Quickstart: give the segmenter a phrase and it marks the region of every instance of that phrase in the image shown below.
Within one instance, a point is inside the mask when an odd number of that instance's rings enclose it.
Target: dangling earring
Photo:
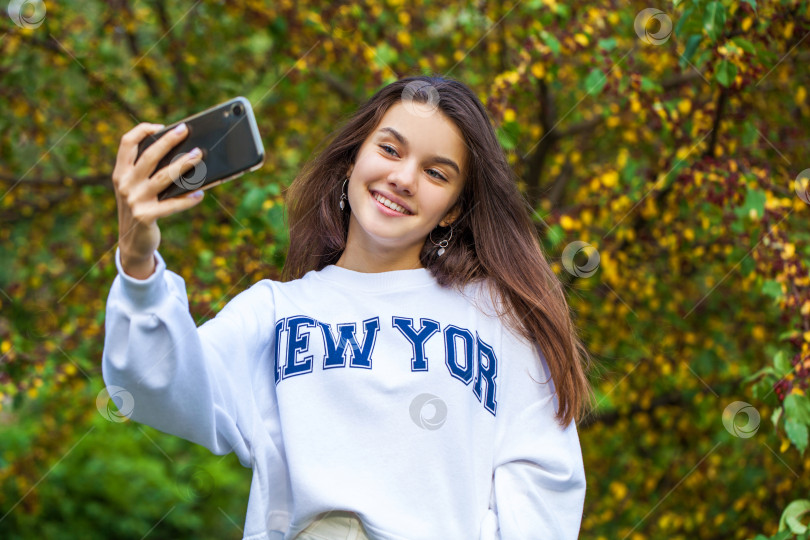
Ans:
[[[442,256],[445,252],[450,240],[452,237],[453,230],[451,227],[450,232],[450,236],[446,239],[444,239],[437,243],[432,239],[432,234],[433,230],[429,235],[429,238],[432,243],[439,248],[437,252],[437,256]]]
[[[346,183],[349,179],[348,175],[346,178],[345,176],[344,182],[342,188],[342,193],[339,204],[341,210],[342,212],[345,208],[346,204],[345,201],[349,200],[348,199],[346,192],[345,193]]]

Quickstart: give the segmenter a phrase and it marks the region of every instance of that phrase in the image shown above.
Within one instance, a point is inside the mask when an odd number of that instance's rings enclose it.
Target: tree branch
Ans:
[[[140,47],[135,33],[127,29],[126,25],[124,25],[124,31],[127,43],[131,56],[135,58],[138,63],[135,67],[149,90],[151,96],[161,111],[161,115],[165,117],[168,113],[167,105],[163,98],[155,78],[151,75],[140,61],[143,57],[140,51]],[[108,0],[113,9],[123,10],[131,20],[136,20],[128,0]]]
[[[91,87],[97,88],[105,94],[109,101],[113,102],[129,115],[137,117],[137,109],[131,105],[113,88],[107,85],[105,81],[81,65],[75,62],[70,63],[79,65],[82,71]],[[20,34],[14,34],[25,42],[45,50],[64,56],[72,61],[73,59],[69,57],[53,38],[46,39],[38,39],[30,35]]]
[[[54,186],[67,186],[99,185],[111,182],[111,173],[106,174],[85,176],[76,178],[68,175],[55,178],[29,178],[21,181],[13,175],[4,174],[0,173],[0,182],[8,182],[13,185],[19,182],[29,185]],[[65,182],[70,177],[70,183]]]
[[[162,31],[169,41],[168,53],[170,58],[170,64],[175,75],[176,87],[176,93],[181,95],[188,92],[193,102],[198,95],[196,87],[190,82],[185,70],[185,63],[181,56],[182,45],[178,43],[171,31],[172,28],[167,11],[164,0],[155,0],[155,7]]]

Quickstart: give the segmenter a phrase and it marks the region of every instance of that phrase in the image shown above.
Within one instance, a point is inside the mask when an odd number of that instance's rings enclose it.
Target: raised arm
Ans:
[[[106,331],[101,374],[107,387],[121,387],[132,396],[132,410],[126,412],[130,419],[202,445],[220,456],[234,450],[243,466],[250,466],[250,437],[261,425],[261,417],[271,418],[276,414],[270,361],[262,362],[262,355],[271,336],[264,317],[272,317],[273,298],[271,288],[261,282],[234,297],[214,318],[197,328],[189,310],[184,280],[179,275],[166,269],[165,261],[156,250],[156,271],[146,279],[136,279],[126,274],[121,266],[120,250],[116,250],[117,275],[108,296],[105,326]]]

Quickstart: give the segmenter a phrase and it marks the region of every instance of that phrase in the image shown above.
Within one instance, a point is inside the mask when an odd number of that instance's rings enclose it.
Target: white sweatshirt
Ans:
[[[125,414],[131,419],[204,446],[218,456],[234,451],[242,465],[254,469],[243,536],[246,540],[293,539],[320,513],[335,510],[356,511],[372,540],[567,540],[579,536],[586,486],[580,443],[574,421],[563,431],[553,418],[558,404],[546,362],[540,351],[500,323],[481,285],[466,287],[465,295],[439,286],[426,268],[365,274],[332,265],[288,283],[263,279],[237,295],[198,329],[190,313],[184,279],[168,269],[158,252],[156,272],[143,281],[124,274],[117,248],[117,273],[107,299],[102,374],[111,395],[127,391],[133,397]]]

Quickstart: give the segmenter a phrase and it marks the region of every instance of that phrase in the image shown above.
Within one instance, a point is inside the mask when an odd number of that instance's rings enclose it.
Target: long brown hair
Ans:
[[[299,278],[311,270],[319,270],[338,261],[346,245],[350,211],[340,211],[339,203],[343,181],[361,146],[391,106],[403,99],[403,93],[414,102],[433,104],[459,128],[467,146],[466,179],[457,204],[461,206],[459,217],[452,224],[452,239],[443,256],[438,257],[433,243],[426,239],[419,259],[442,286],[451,286],[461,290],[467,283],[490,278],[493,305],[506,307],[499,315],[505,316],[509,326],[538,347],[546,359],[560,401],[556,419],[564,428],[573,420],[580,421],[594,398],[587,376],[591,358],[576,332],[561,283],[546,260],[525,200],[517,188],[516,178],[497,139],[484,106],[471,90],[461,82],[441,77],[417,76],[400,79],[380,89],[331,137],[328,145],[307,164],[285,192],[290,244],[282,275],[283,282]],[[438,227],[433,240],[445,238],[449,228]]]

